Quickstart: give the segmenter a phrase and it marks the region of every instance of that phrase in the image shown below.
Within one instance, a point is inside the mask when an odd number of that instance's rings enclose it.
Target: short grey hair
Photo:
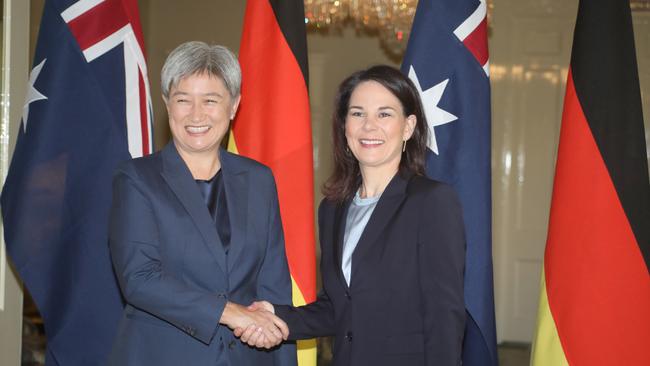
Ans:
[[[232,98],[237,98],[240,94],[241,82],[241,69],[236,57],[228,48],[220,45],[209,45],[200,41],[190,41],[180,45],[171,52],[167,58],[161,72],[161,84],[162,94],[165,99],[168,99],[170,90],[178,84],[183,79],[192,75],[203,74],[220,78],[224,83]]]

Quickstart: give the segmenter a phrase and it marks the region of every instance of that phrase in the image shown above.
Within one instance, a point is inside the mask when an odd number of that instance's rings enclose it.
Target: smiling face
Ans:
[[[357,86],[351,94],[345,124],[345,134],[349,148],[359,163],[360,169],[373,168],[385,170],[387,174],[394,174],[398,169],[401,158],[403,141],[408,140],[412,135],[416,120],[415,115],[405,116],[402,105],[398,98],[382,85],[375,81],[364,81]]]
[[[177,149],[182,156],[191,156],[204,153],[216,154],[222,139],[227,131],[231,120],[235,114],[241,97],[232,98],[223,82],[220,78],[206,74],[194,74],[181,79],[170,91],[168,100],[165,101],[169,118],[169,126]]]

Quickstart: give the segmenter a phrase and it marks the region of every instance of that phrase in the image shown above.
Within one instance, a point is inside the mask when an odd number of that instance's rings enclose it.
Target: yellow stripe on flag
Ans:
[[[317,355],[316,339],[310,339],[309,340],[297,341],[297,353],[298,365],[316,365]],[[301,306],[306,304],[302,293],[294,280],[292,275],[292,298],[294,306]]]
[[[239,154],[236,144],[234,134],[232,129],[230,129],[229,132],[228,144],[227,149],[230,152],[235,154]]]
[[[537,329],[533,343],[531,355],[531,366],[557,366],[570,365],[567,361],[562,347],[560,341],[553,317],[549,306],[545,283],[545,277],[543,269],[541,279]]]

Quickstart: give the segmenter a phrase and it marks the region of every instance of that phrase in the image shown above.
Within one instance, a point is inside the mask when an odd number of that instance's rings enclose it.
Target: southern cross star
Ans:
[[[46,99],[48,98],[33,87],[45,63],[46,59],[43,59],[43,61],[32,69],[29,79],[28,84],[28,90],[23,110],[22,123],[23,121],[23,132],[26,132],[27,123],[29,114],[29,105],[33,102]]]
[[[409,69],[408,77],[412,80],[419,92],[422,102],[430,133],[430,138],[428,144],[429,148],[437,155],[439,155],[438,147],[434,128],[441,125],[457,120],[458,117],[438,107],[438,104],[443,94],[449,79],[446,79],[432,87],[423,91],[416,73],[412,65],[411,65]]]

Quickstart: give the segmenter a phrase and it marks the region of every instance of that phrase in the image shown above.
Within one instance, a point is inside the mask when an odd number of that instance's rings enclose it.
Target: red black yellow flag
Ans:
[[[277,183],[280,207],[285,237],[286,250],[293,284],[293,305],[301,305],[314,301],[316,297],[316,274],[315,265],[312,140],[308,91],[308,74],[306,32],[304,18],[304,6],[302,0],[254,0],[247,2],[239,58],[242,69],[242,100],[229,142],[229,150],[247,156],[263,163],[271,168]],[[298,342],[298,361],[301,366],[316,365],[316,350],[314,341]]]
[[[650,274],[650,188],[639,85],[629,0],[582,0],[579,5],[565,99],[545,258],[537,332],[532,357],[532,365],[650,365]]]

